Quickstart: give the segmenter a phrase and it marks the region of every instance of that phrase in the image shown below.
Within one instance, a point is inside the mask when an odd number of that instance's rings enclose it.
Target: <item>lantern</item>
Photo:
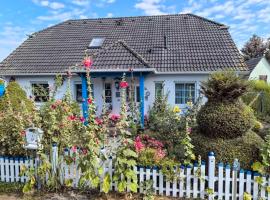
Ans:
[[[36,150],[42,148],[41,141],[43,135],[43,131],[39,128],[33,127],[29,128],[28,127],[25,131],[25,135],[26,143],[24,146],[25,149],[34,150]]]

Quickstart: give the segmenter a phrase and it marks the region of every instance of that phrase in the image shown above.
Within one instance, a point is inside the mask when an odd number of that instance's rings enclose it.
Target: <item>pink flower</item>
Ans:
[[[76,116],[72,115],[70,116],[68,116],[68,120],[72,121],[76,120]]]
[[[88,57],[86,57],[83,62],[83,65],[86,66],[84,67],[89,69],[90,68],[92,64],[92,60]]]
[[[127,88],[128,87],[128,83],[125,81],[121,81],[120,84],[120,88]]]
[[[84,155],[86,155],[88,151],[86,150],[88,149],[82,149],[83,156]]]
[[[141,140],[140,136],[137,136],[134,143],[134,146],[137,153],[141,152],[144,148],[144,145],[141,141]]]
[[[88,104],[92,104],[93,103],[92,99],[88,98],[87,100]]]
[[[104,121],[99,118],[97,117],[96,116],[95,121],[97,125],[101,125],[103,122]]]
[[[155,158],[156,160],[160,160],[164,158],[166,156],[166,152],[165,151],[161,149],[157,149],[155,153]]]
[[[112,114],[110,118],[112,121],[116,121],[120,119],[120,115],[116,114]]]
[[[51,107],[51,109],[55,110],[57,106],[54,104],[53,104],[49,107]]]
[[[71,151],[75,153],[77,151],[77,147],[75,145],[71,147]]]
[[[192,132],[192,128],[190,127],[187,128],[187,133],[190,134]]]

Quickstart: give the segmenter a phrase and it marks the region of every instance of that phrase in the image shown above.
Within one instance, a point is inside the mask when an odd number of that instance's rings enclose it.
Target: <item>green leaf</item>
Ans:
[[[117,186],[119,192],[124,192],[126,187],[126,181],[120,181]]]
[[[103,168],[101,166],[98,170],[98,174],[101,175],[102,175],[103,171]]]
[[[107,173],[104,178],[102,187],[102,191],[106,193],[108,193],[110,189],[111,183],[111,181],[110,174]]]
[[[66,181],[65,179],[65,184],[67,187],[71,187],[73,182],[73,180],[71,179],[67,179]]]
[[[259,173],[264,174],[265,173],[265,169],[262,163],[260,162],[257,162],[253,163],[254,164],[250,167],[255,171],[258,171]]]
[[[138,184],[133,182],[131,184],[130,182],[129,188],[132,192],[136,193],[138,188]]]
[[[93,178],[91,182],[94,188],[98,187],[98,186],[100,182],[100,180],[98,176],[94,177],[96,178]]]

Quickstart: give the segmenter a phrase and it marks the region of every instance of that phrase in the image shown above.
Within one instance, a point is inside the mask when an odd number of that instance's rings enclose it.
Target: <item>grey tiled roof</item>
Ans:
[[[263,57],[264,56],[259,56],[261,57],[252,58],[246,61],[246,64],[248,68],[250,71],[251,72],[257,65]]]
[[[230,69],[245,71],[247,68],[228,31],[227,27],[223,25],[192,14],[181,14],[177,15],[149,16],[138,17],[108,18],[77,20],[69,20],[38,32],[24,42],[3,61],[0,65],[0,74],[37,73],[53,73],[64,72],[70,67],[82,62],[85,50],[94,37],[104,37],[105,41],[100,49],[88,49],[90,55],[94,54],[94,68],[107,70],[114,69],[122,69],[131,67],[136,68],[155,68],[156,71],[163,72],[183,72],[212,71]]]

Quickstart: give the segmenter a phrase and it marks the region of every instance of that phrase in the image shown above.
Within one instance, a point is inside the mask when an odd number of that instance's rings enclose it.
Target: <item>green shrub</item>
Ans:
[[[31,100],[27,99],[26,94],[20,87],[16,82],[11,82],[7,87],[7,89],[3,98],[0,98],[0,122],[1,120],[0,127],[0,154],[8,156],[22,156],[26,154],[26,150],[23,148],[24,140],[24,134],[25,136],[24,130],[29,127],[33,124],[34,118],[35,109],[33,104]]]
[[[198,126],[201,133],[210,137],[218,138],[233,138],[241,136],[254,126],[255,120],[252,109],[239,101],[235,103],[225,102],[207,102],[201,109],[198,114],[197,119]]]
[[[170,107],[167,102],[167,96],[163,96],[156,99],[152,108],[150,109],[149,114],[149,122],[148,126],[150,131],[153,132],[154,136],[156,139],[167,143],[165,144],[170,146],[177,142],[179,142],[180,134],[181,136],[180,131],[185,129],[184,128],[185,123],[184,122],[177,113],[173,112],[173,108]]]
[[[235,158],[238,158],[241,164],[241,167],[246,168],[250,168],[250,163],[259,159],[260,152],[260,148],[264,143],[263,139],[255,133],[251,131],[249,131],[241,137],[231,139],[215,138],[208,137],[199,133],[195,132],[191,135],[193,144],[194,144],[195,148],[194,150],[196,155],[201,155],[203,160],[207,161],[207,157],[208,153],[212,151],[215,153],[217,162],[221,161],[225,163],[227,162],[231,164]]]
[[[266,121],[270,122],[270,85],[264,81],[260,81],[259,80],[255,81],[250,81],[250,87],[251,89],[249,93],[245,94],[242,98],[245,103],[251,106],[255,113],[257,117]]]
[[[21,112],[23,108],[20,106],[23,101],[28,112],[32,112],[33,108],[34,110],[34,105],[32,101],[31,100],[27,98],[26,92],[21,88],[17,82],[10,82],[6,88],[6,92],[3,97],[0,98],[0,112],[6,112],[7,110],[8,101],[7,92],[9,97],[12,109],[15,111],[17,111]]]

